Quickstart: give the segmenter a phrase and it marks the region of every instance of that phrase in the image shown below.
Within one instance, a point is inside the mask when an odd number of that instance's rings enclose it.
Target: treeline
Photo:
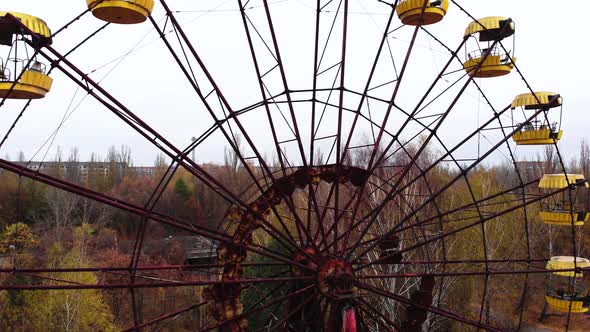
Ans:
[[[56,268],[110,266],[129,267],[141,221],[139,217],[8,172],[0,172],[0,267],[18,267]],[[183,169],[168,164],[163,156],[158,156],[149,172],[140,172],[134,167],[129,147],[110,148],[105,159],[93,154],[88,162],[82,162],[76,149],[70,150],[65,158],[61,150],[41,171],[131,203],[196,224],[217,228],[231,205]],[[16,331],[55,331],[116,330],[130,326],[134,320],[149,321],[164,313],[195,304],[202,300],[201,289],[197,287],[137,290],[132,294],[127,290],[36,291],[0,291],[0,326]],[[552,254],[571,253],[571,232],[553,232],[536,217],[540,205],[536,204],[525,209],[521,209],[451,236],[446,241],[446,255],[437,250],[441,242],[434,243],[431,259],[446,260],[504,259],[514,257],[548,257],[550,241]],[[517,277],[484,277],[447,279],[441,299],[445,306],[477,321],[482,298],[486,298],[481,320],[495,326],[513,326],[519,307],[526,304],[525,321],[534,324],[543,301],[543,275],[529,277],[530,292],[523,294],[524,275]],[[418,218],[427,218],[436,214],[437,209],[447,211],[528,181],[540,178],[543,174],[561,172],[559,156],[549,146],[534,161],[518,163],[519,173],[510,162],[474,169],[432,204],[423,209]],[[148,220],[142,252],[137,255],[139,265],[183,264],[186,258],[186,248],[181,238],[192,235]],[[405,201],[397,201],[385,208],[381,219],[394,224],[406,215],[399,207],[414,208],[460,173],[458,168],[442,164],[428,172],[421,181],[405,190]],[[13,284],[128,283],[131,277],[128,272],[108,273],[48,273],[32,275],[0,273],[0,282]],[[524,197],[538,195],[534,185],[527,190],[517,189],[489,203],[479,211],[473,208],[455,213],[446,217],[457,221],[446,223],[441,230],[433,227],[431,236],[463,227],[483,213],[488,216],[517,204]],[[248,201],[256,190],[247,171],[231,153],[227,153],[224,165],[207,164],[201,166],[221,182]],[[150,273],[148,280],[193,280],[217,277],[210,271],[162,271]],[[568,172],[590,175],[590,149],[583,141],[577,158],[565,160]],[[168,328],[172,330],[195,330],[204,322],[206,313],[201,309],[174,321]],[[393,156],[387,166],[377,172],[380,179],[395,179],[396,165],[408,164],[408,155]],[[417,177],[434,159],[435,152],[426,150],[403,181]],[[366,151],[359,151],[347,161],[360,166],[366,161]],[[461,330],[461,326],[446,321],[435,323],[439,330]],[[381,201],[377,191],[363,208],[367,212]],[[485,271],[485,265],[457,266],[457,271]],[[590,241],[580,237],[579,248],[583,255]],[[395,313],[393,302],[384,302],[385,312]],[[134,316],[131,302],[132,295],[138,305]],[[155,191],[158,204],[148,205]],[[27,165],[26,157],[21,154],[18,161]],[[250,167],[257,176],[263,176],[256,167]],[[403,294],[400,284],[390,286]],[[578,199],[588,209],[587,202],[581,195]],[[386,230],[395,225],[384,223],[381,228]],[[158,192],[162,179],[167,185]],[[508,269],[507,265],[494,267],[498,269]],[[418,147],[408,146],[410,153]]]

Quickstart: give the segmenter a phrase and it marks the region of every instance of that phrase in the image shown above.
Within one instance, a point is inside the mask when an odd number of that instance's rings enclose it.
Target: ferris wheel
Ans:
[[[412,0],[357,2],[346,0],[291,1],[307,9],[291,13],[283,1],[236,0],[234,7],[244,52],[232,55],[241,63],[247,58],[249,67],[231,76],[229,63],[210,69],[216,57],[193,41],[199,36],[180,15],[192,5],[169,0],[86,0],[87,10],[74,15],[61,29],[51,30],[41,18],[16,12],[0,12],[0,109],[19,106],[19,112],[0,143],[9,145],[14,129],[28,126],[24,113],[36,112],[51,95],[56,73],[76,86],[110,114],[168,158],[169,164],[146,202],[134,203],[2,158],[1,169],[138,216],[139,225],[128,266],[99,266],[74,269],[10,268],[0,273],[129,272],[124,282],[33,284],[2,283],[0,290],[109,289],[129,291],[132,306],[130,330],[156,330],[193,311],[205,310],[207,318],[192,328],[199,331],[443,331],[455,324],[463,329],[495,331],[520,329],[526,324],[528,311],[545,320],[549,313],[560,313],[560,327],[572,328],[590,307],[590,297],[582,276],[590,270],[590,261],[582,256],[582,227],[589,217],[586,198],[588,183],[583,174],[569,174],[557,143],[568,138],[561,125],[563,100],[559,93],[534,90],[518,67],[516,53],[516,22],[505,16],[473,17],[461,1]],[[126,93],[113,92],[71,56],[108,29],[117,29],[124,40],[126,28],[149,24],[168,58],[148,61],[171,61],[199,119],[192,143],[182,147],[126,103],[125,96],[135,93],[146,99],[152,93],[138,87],[146,72],[128,77]],[[175,174],[182,169],[223,204],[224,215],[211,226],[158,211],[156,206]],[[206,259],[182,265],[144,266],[141,260],[145,237],[153,223],[202,238]],[[199,288],[195,302],[142,320],[137,293],[148,288],[169,289]],[[552,145],[557,156],[556,166],[546,174],[530,174],[519,161],[518,152]],[[215,171],[196,162],[194,152],[209,147],[226,150],[240,179],[219,177]],[[101,21],[100,26],[67,51],[52,45],[83,19]],[[500,104],[483,85],[486,81],[518,80],[520,91],[505,91]],[[190,271],[204,269],[203,278],[147,279],[151,272],[169,270]],[[368,15],[380,32],[371,34],[357,30],[359,11]],[[484,170],[499,157],[509,161],[504,173],[491,175]],[[451,14],[465,25],[465,31],[439,30]],[[551,234],[543,250],[533,243],[532,228]],[[483,107],[475,127],[464,123],[462,113]],[[245,90],[225,88],[216,75],[233,77]],[[538,276],[545,278],[542,294],[530,286]],[[240,106],[232,102],[244,94],[256,101]],[[173,108],[161,111],[161,117],[175,117]],[[301,27],[286,19],[295,14],[307,15],[295,20]],[[300,35],[297,41],[280,39],[287,34]],[[461,291],[469,285],[478,290],[467,294]],[[308,44],[305,51],[290,43]],[[498,308],[509,301],[510,310]]]

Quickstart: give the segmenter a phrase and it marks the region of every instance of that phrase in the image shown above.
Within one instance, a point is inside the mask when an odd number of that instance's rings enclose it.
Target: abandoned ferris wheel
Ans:
[[[309,44],[310,54],[298,54],[293,40],[280,39],[284,13],[273,1],[237,0],[236,10],[246,51],[235,56],[249,61],[256,101],[243,107],[232,104],[232,90],[225,90],[208,64],[207,49],[200,48],[195,34],[179,16],[186,4],[173,8],[170,0],[86,0],[87,8],[54,33],[41,18],[16,12],[0,12],[0,106],[22,102],[22,108],[0,144],[5,144],[15,128],[28,127],[24,113],[35,113],[51,93],[54,72],[78,87],[99,105],[171,160],[146,205],[138,205],[0,158],[1,169],[139,216],[140,223],[125,283],[39,285],[0,284],[0,290],[95,289],[122,289],[198,287],[204,291],[200,302],[146,321],[135,320],[129,330],[151,329],[195,308],[205,307],[209,318],[197,330],[242,331],[255,330],[314,331],[418,331],[434,329],[442,321],[450,321],[493,332],[504,329],[484,320],[484,309],[492,295],[494,278],[512,277],[521,291],[514,298],[522,300],[511,326],[520,329],[531,275],[546,277],[543,316],[549,312],[562,313],[568,327],[572,316],[589,312],[590,299],[583,283],[590,261],[580,256],[578,243],[589,215],[583,202],[589,184],[582,174],[568,174],[562,159],[556,173],[527,178],[516,157],[519,151],[553,145],[559,156],[558,141],[569,138],[562,127],[563,97],[557,92],[535,91],[518,68],[516,53],[516,23],[508,16],[472,17],[460,1],[401,0],[366,3],[384,15],[373,44],[359,45],[352,1],[317,0],[306,13],[313,33],[297,41]],[[124,102],[128,93],[151,94],[135,84],[146,72],[126,78],[129,92],[113,93],[71,57],[107,29],[117,29],[125,39],[124,30],[138,24],[151,26],[192,96],[195,112],[211,125],[197,134],[190,145],[180,148]],[[177,170],[184,169],[202,185],[228,203],[226,216],[214,228],[158,212],[154,207]],[[159,223],[206,238],[210,259],[192,265],[143,267],[139,261],[148,223]],[[190,157],[194,150],[221,142],[230,147],[249,182],[245,189],[230,187]],[[463,129],[451,139],[444,135],[466,98],[468,88],[474,88],[488,109],[474,129]],[[447,290],[461,278],[478,278],[482,285],[473,317],[445,304],[454,295]],[[484,192],[477,170],[499,150],[510,162],[511,177]],[[532,257],[530,224],[543,222],[552,233],[562,233],[571,243],[559,245],[549,243],[548,257]],[[147,270],[196,268],[210,271],[207,280],[140,281],[135,277]],[[494,257],[490,251],[489,224],[509,228],[516,235],[500,240],[523,249],[519,257]],[[495,107],[482,83],[518,75],[522,84],[501,107]],[[102,24],[65,53],[52,45],[85,16]],[[432,66],[416,53],[422,37],[437,45],[442,64]],[[473,231],[469,240],[477,252],[459,257],[454,250],[457,235]],[[465,23],[465,31],[436,30],[453,10]],[[360,64],[357,49],[369,47],[371,61]],[[288,62],[299,57],[309,57],[307,69]],[[119,267],[99,266],[75,270],[105,272]],[[289,75],[308,76],[304,84],[294,84]],[[467,200],[449,199],[458,189],[466,194]],[[455,48],[442,41],[450,35],[456,40]],[[26,273],[44,273],[49,269],[28,269]],[[17,266],[1,273],[22,273]],[[155,90],[166,83],[153,78]],[[243,80],[244,72],[234,74],[234,80]],[[253,323],[254,319],[265,322],[262,328]],[[244,301],[254,293],[258,301]],[[160,10],[161,21],[151,14]],[[167,109],[160,116],[174,116]],[[140,305],[133,300],[134,313]],[[148,59],[155,65],[162,59]]]

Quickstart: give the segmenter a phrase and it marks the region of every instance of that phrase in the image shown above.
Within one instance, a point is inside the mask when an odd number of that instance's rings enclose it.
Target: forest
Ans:
[[[3,170],[0,177],[0,284],[35,285],[117,284],[137,280],[148,283],[171,280],[193,281],[217,279],[219,271],[209,268],[182,268],[188,261],[191,234],[132,214]],[[134,322],[147,323],[165,313],[183,309],[183,314],[158,326],[158,330],[191,331],[208,324],[208,311],[203,287],[152,287],[129,289],[116,289],[0,291],[0,326],[6,331],[113,331],[129,328]],[[158,156],[152,167],[134,167],[130,148],[110,148],[104,159],[94,153],[89,161],[82,162],[76,149],[66,152],[59,151],[42,171],[48,174],[188,222],[218,229],[231,207],[229,203],[178,166],[170,165],[163,156]],[[524,326],[562,330],[564,317],[550,316],[541,323],[538,319],[544,303],[545,278],[543,274],[501,275],[445,278],[437,294],[443,306],[474,319],[483,316],[482,320],[496,326],[514,326],[514,322],[522,318]],[[542,203],[538,203],[495,218],[490,222],[458,232],[447,239],[444,254],[436,244],[431,255],[440,260],[499,260],[525,258],[540,258],[537,267],[544,268],[543,259],[554,253],[571,253],[571,230],[558,230],[543,224],[537,215]],[[524,189],[509,191],[480,208],[484,211],[462,210],[452,214],[454,222],[444,224],[442,231],[453,231],[474,220],[474,213],[489,215],[513,205],[525,196],[532,197],[539,194],[536,182],[543,174],[562,172],[552,147],[548,147],[535,159],[518,164],[519,172],[508,162],[478,167],[465,175],[465,181],[450,186],[435,207],[446,211],[515,186],[519,178],[532,184]],[[254,191],[247,171],[228,151],[224,163],[200,165],[209,173],[248,199]],[[457,173],[456,169],[442,165],[426,174],[427,182],[407,188],[407,206],[417,205],[429,190],[440,188]],[[567,161],[568,173],[590,174],[590,151],[586,142],[581,141],[579,157]],[[463,327],[455,321],[428,315],[434,331],[464,331]],[[407,293],[415,282],[398,283],[394,280],[374,281],[382,287]],[[382,212],[392,224],[403,217],[401,204],[392,204]],[[178,268],[130,274],[129,266],[133,265],[140,266],[170,265]],[[448,267],[454,272],[484,270],[484,263],[464,263]],[[392,300],[372,304],[384,308],[394,320],[402,305]],[[242,292],[243,301],[246,306],[254,305],[255,294],[266,291],[263,286]],[[259,230],[252,234],[257,242],[281,250],[280,246]],[[281,268],[273,267],[268,271],[250,268],[245,271],[248,276],[255,277],[281,272]],[[507,270],[525,269],[527,264],[497,263],[490,269]],[[146,222],[141,250],[137,253],[135,241],[142,222]],[[587,252],[590,240],[580,235],[577,244],[582,255]],[[13,267],[47,269],[47,272],[11,273]],[[587,190],[580,190],[575,202],[588,208]],[[150,205],[163,177],[167,182],[156,204]],[[573,326],[589,326],[583,316],[572,317]],[[395,177],[391,167],[380,170],[379,178]],[[427,165],[434,157],[427,152],[418,162]],[[351,158],[350,164],[362,164],[362,152]],[[268,258],[252,255],[249,262],[265,262]],[[265,321],[252,319],[251,327],[264,327]],[[425,218],[434,213],[430,207],[416,217]],[[22,153],[17,159],[20,164],[31,166]],[[401,156],[392,158],[391,164],[404,164]],[[117,270],[101,271],[98,267],[121,267]],[[404,267],[405,271],[421,271],[422,267]],[[73,268],[71,272],[50,272],[57,269]],[[402,271],[397,266],[390,266],[388,272]],[[386,230],[391,224],[383,223],[379,226]],[[371,209],[370,199],[362,208]],[[371,199],[378,203],[378,191]],[[418,253],[407,260],[422,258]],[[260,171],[252,165],[253,172],[260,175]],[[485,246],[480,245],[483,231]],[[412,245],[410,237],[404,245]],[[278,224],[271,214],[271,223]],[[523,305],[523,317],[518,316]],[[79,272],[75,268],[89,268]],[[529,287],[523,291],[524,281]]]

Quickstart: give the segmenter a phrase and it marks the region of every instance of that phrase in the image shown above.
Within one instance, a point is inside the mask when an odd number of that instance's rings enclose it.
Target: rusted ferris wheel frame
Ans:
[[[256,211],[228,188],[223,185],[193,161],[187,158],[188,154],[201,142],[193,144],[184,150],[180,150],[144,122],[98,84],[80,70],[67,59],[67,55],[76,49],[106,26],[105,25],[74,48],[64,56],[47,44],[44,48],[50,52],[39,49],[35,51],[50,60],[53,68],[60,69],[63,73],[76,83],[131,127],[160,149],[174,161],[143,208],[131,205],[106,195],[94,192],[82,187],[32,171],[4,160],[0,160],[0,167],[20,175],[34,179],[68,191],[118,208],[138,215],[142,217],[141,225],[139,229],[134,247],[133,259],[129,268],[130,276],[130,283],[111,285],[55,286],[55,288],[47,287],[41,287],[41,285],[21,286],[2,286],[0,289],[66,289],[71,288],[75,289],[82,288],[126,288],[131,289],[145,287],[166,287],[170,285],[163,283],[159,285],[157,283],[145,284],[135,282],[135,274],[140,268],[138,264],[138,257],[143,241],[145,233],[145,226],[149,220],[160,222],[166,224],[225,243],[231,242],[233,239],[225,234],[207,228],[186,223],[176,218],[155,213],[153,209],[161,194],[178,167],[182,167],[232,204],[239,206],[250,214],[262,224],[267,233],[288,248],[297,249],[297,244],[291,234],[283,234],[281,230],[266,221],[263,215]],[[183,40],[211,82],[214,88],[212,92],[218,95],[229,112],[231,116],[225,119],[216,119],[216,124],[211,132],[218,130],[223,131],[223,123],[234,120],[251,147],[255,152],[257,159],[265,170],[267,178],[275,185],[277,180],[254,145],[247,132],[240,124],[238,117],[240,111],[233,110],[218,87],[186,35],[184,33],[181,26],[175,18],[174,13],[170,10],[165,1],[161,0],[161,4],[166,9],[167,16],[180,34]],[[343,101],[343,96],[346,89],[344,85],[344,72],[346,61],[346,38],[348,7],[348,1],[344,0],[344,14],[342,50],[341,61],[342,73],[340,77],[340,87],[332,90],[339,92],[338,117],[338,133],[336,137],[336,166],[339,167],[346,154],[349,150],[352,136],[356,127],[357,120],[361,112],[362,100],[356,113],[353,124],[343,149],[340,145],[341,139],[342,115],[344,110]],[[419,30],[427,30],[417,24],[405,58],[401,73],[396,83],[396,87],[389,103],[389,107],[383,123],[380,127],[379,137],[374,144],[368,169],[369,174],[373,172],[379,164],[385,160],[388,151],[397,140],[392,140],[383,153],[377,158],[377,150],[385,130],[385,124],[392,110],[399,108],[395,104],[395,98],[403,77],[404,70],[410,58],[411,52]],[[290,97],[293,90],[289,88],[280,55],[278,40],[275,34],[268,1],[264,0],[264,7],[268,25],[271,31],[272,44],[277,56],[277,67],[280,71],[285,91],[281,94],[286,96],[291,116],[295,126],[297,126],[293,106],[294,100]],[[463,92],[471,82],[473,78],[469,79],[448,109],[442,114],[442,118],[434,129],[426,127],[431,133],[410,162],[404,169],[402,177],[408,172],[430,140],[435,138],[440,140],[436,134],[436,130],[442,125],[444,118],[448,115]],[[289,265],[307,269],[307,267],[281,254],[264,247],[248,246],[247,250],[256,253],[263,255]],[[365,234],[376,220],[379,213],[387,203],[392,201],[400,190],[401,181],[397,180],[386,199],[373,211],[368,215],[358,220],[370,220],[363,233]],[[398,136],[410,121],[420,122],[415,116],[420,107],[456,56],[456,52],[451,52],[452,56],[448,63],[437,77],[428,91],[414,110],[410,113],[402,127],[394,137]],[[315,99],[315,94],[318,90],[316,83],[319,68],[317,64],[319,51],[319,25],[322,1],[317,0],[315,53],[314,84],[312,91]],[[365,90],[361,95],[363,99],[369,98],[368,92],[371,80],[380,54],[387,36],[387,33],[397,2],[392,5],[392,10],[386,30],[368,80]],[[295,136],[301,154],[304,170],[313,165],[313,155],[315,138],[311,140],[309,164],[308,163],[299,132],[297,129]],[[472,165],[464,170],[463,174],[447,184],[446,188],[466,175],[468,171],[485,159],[489,154],[504,144],[511,135],[509,134],[487,153],[476,159]],[[333,247],[342,251],[352,248],[356,245],[347,247],[348,237],[353,227],[352,222],[345,233],[344,247],[340,247],[338,241],[343,238],[338,235],[339,231],[338,227],[332,228],[335,234]],[[319,221],[324,219],[320,212],[315,194],[310,185],[309,196],[308,214],[315,213]],[[478,322],[468,320],[458,316],[449,315],[437,309],[436,314],[467,323],[485,329],[494,330],[493,328],[481,323],[481,314]],[[264,90],[264,83],[257,65],[256,66],[259,82],[264,102],[260,106],[264,106],[270,114],[267,100],[273,101],[273,96],[267,96]],[[252,282],[259,283],[270,282],[279,280],[286,281],[300,280],[294,277],[280,279],[280,278],[248,280],[240,279],[234,283],[246,283]],[[335,211],[338,211],[338,204],[340,184],[338,173],[329,193],[334,192]],[[293,204],[289,204],[287,197],[283,197],[294,216],[300,232],[305,233],[306,227],[298,217]],[[522,204],[496,214],[503,215],[543,199],[539,197],[531,200],[523,199]],[[231,147],[238,155],[242,163],[246,164],[246,159],[233,143],[231,137],[224,132]],[[385,234],[380,237],[374,238],[369,247],[365,249],[365,254],[380,243],[389,234]],[[273,130],[273,137],[283,171],[285,168],[279,147],[280,143]],[[171,52],[185,73],[191,84],[195,84],[182,66],[178,56],[172,47],[168,47]],[[360,204],[363,188],[358,196],[358,200],[354,204],[352,221],[354,221]],[[241,15],[247,32],[248,26],[244,5],[239,1]],[[489,262],[487,258],[483,262],[486,266],[486,276],[490,275],[517,272],[489,271],[487,266]],[[407,216],[398,226],[409,220],[422,208],[428,205],[425,203],[416,210],[412,210],[412,215]],[[468,227],[482,224],[492,217],[484,217],[479,213],[479,220]],[[207,97],[196,88],[195,90],[205,105],[208,104]],[[430,200],[434,202],[437,197],[445,191],[440,190],[431,194]],[[562,190],[550,193],[543,197],[548,197],[569,190],[571,196],[571,188],[565,188]],[[249,44],[253,60],[256,63],[256,56],[254,47],[250,39]],[[544,273],[548,271],[525,270],[520,272],[527,275],[531,273]],[[186,284],[186,286],[195,285],[216,284],[212,282],[195,282]],[[443,213],[437,209],[438,213],[433,219],[438,219],[442,225]],[[399,297],[400,301],[408,304],[417,305],[412,300]],[[458,163],[452,154],[453,148],[449,149],[445,148],[448,156]],[[163,315],[160,320],[153,320],[151,324],[173,317],[169,315]],[[89,11],[88,9],[65,26],[72,24]],[[442,272],[440,276],[454,276],[459,275],[451,272],[447,273]],[[336,212],[335,224],[343,217]],[[447,233],[438,237],[442,240],[453,233]],[[167,41],[163,31],[159,30],[162,40]],[[158,24],[150,17],[152,23],[158,31]],[[529,263],[534,262],[529,253],[529,259],[523,260]],[[250,175],[259,188],[258,181],[251,173]],[[473,197],[473,206],[477,209],[477,200]],[[314,234],[308,233],[304,235],[310,240]],[[427,170],[421,170],[421,177],[425,177]],[[526,187],[520,177],[520,188]],[[135,328],[139,328],[141,324],[135,320]],[[416,248],[427,243],[423,242],[413,246]],[[421,223],[419,222],[409,227],[417,227]],[[478,275],[474,271],[465,275]],[[315,117],[315,100],[312,101]],[[408,251],[415,248],[409,247],[402,250]],[[456,1],[452,2],[464,11]],[[426,1],[422,9],[422,16],[426,6]],[[499,120],[499,114],[491,120]],[[13,272],[25,272],[15,268]],[[66,272],[66,270],[55,269],[54,272],[62,271]],[[408,277],[409,275],[400,274],[399,277]],[[382,297],[393,295],[381,293]],[[468,140],[464,140],[457,147],[461,146]],[[348,256],[352,255],[353,251],[348,250]],[[269,114],[269,122],[272,124],[272,118]],[[563,160],[559,154],[560,161],[563,166]],[[544,112],[539,110],[535,116]],[[441,162],[437,160],[432,167]],[[136,308],[134,304],[133,308],[135,316]],[[27,109],[29,102],[21,113]],[[372,290],[377,294],[383,292]],[[521,129],[515,128],[512,133]],[[379,277],[387,278],[386,274]],[[314,132],[312,127],[312,137],[314,137]],[[485,244],[485,229],[483,233]],[[485,61],[485,57],[478,67]],[[484,286],[487,287],[487,278]],[[58,32],[64,31],[62,27]],[[312,220],[308,215],[307,220]],[[524,224],[529,224],[527,219]],[[279,213],[275,213],[279,219]],[[324,233],[324,241],[327,239]],[[78,79],[76,75],[83,78]],[[390,231],[392,235],[395,230]],[[360,235],[359,239],[365,237]],[[462,47],[462,42],[458,49]],[[310,241],[311,245],[315,243]]]

